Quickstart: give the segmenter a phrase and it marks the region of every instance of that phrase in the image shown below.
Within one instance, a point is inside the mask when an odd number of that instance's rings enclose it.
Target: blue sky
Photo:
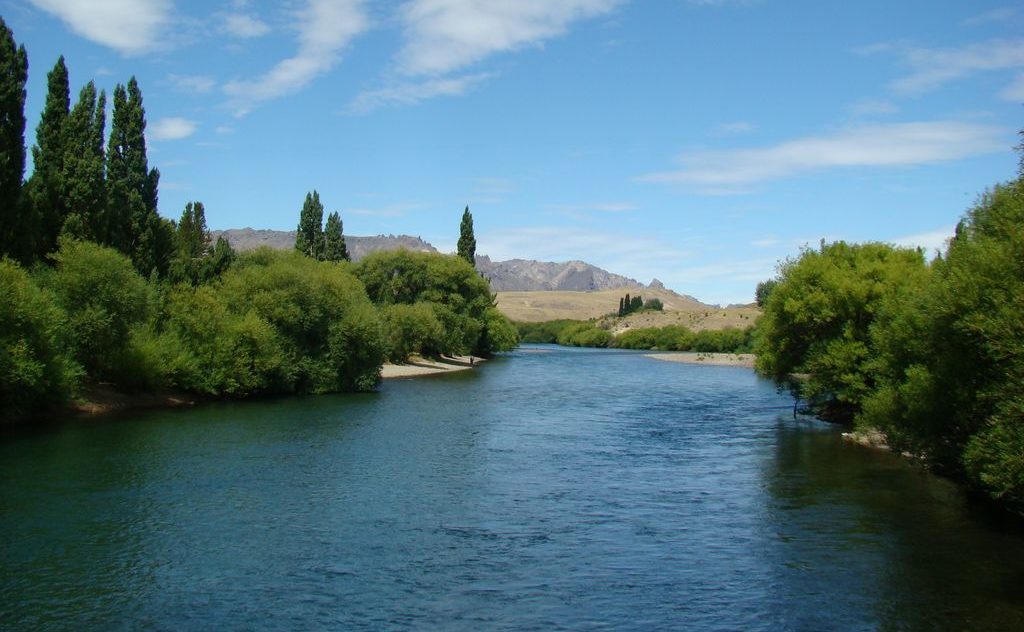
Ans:
[[[27,141],[32,144],[45,92],[45,76],[60,53],[66,56],[74,94],[90,78],[108,92],[135,74],[144,93],[150,163],[161,170],[160,213],[175,219],[190,199],[204,202],[209,226],[294,229],[305,193],[317,188],[328,211],[340,210],[347,234],[418,234],[444,251],[454,250],[462,208],[468,203],[474,216],[479,253],[498,259],[583,260],[646,282],[656,276],[669,287],[713,303],[749,302],[757,282],[772,275],[777,262],[824,238],[940,247],[958,219],[985,188],[1016,175],[1018,132],[1024,122],[1024,7],[1012,2],[920,0],[842,2],[819,0],[445,0],[367,1],[0,0],[2,15],[30,55]]]

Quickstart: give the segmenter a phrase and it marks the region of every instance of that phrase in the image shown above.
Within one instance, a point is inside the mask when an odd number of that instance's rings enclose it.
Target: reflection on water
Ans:
[[[220,404],[103,422],[81,422],[5,437],[0,447],[0,627],[7,629],[192,629],[594,629],[1022,629],[1024,538],[970,514],[957,489],[891,456],[841,442],[836,428],[808,420],[792,420],[789,399],[746,369],[665,364],[632,353],[553,349],[548,353],[516,353],[473,372],[386,383],[379,394]]]

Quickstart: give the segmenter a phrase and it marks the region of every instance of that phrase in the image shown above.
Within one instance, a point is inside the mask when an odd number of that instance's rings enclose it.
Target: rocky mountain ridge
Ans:
[[[579,291],[665,289],[656,278],[648,285],[634,279],[612,273],[591,264],[577,260],[561,263],[516,259],[495,262],[485,255],[476,255],[477,268],[490,282],[493,291]],[[209,231],[214,242],[219,236],[224,236],[234,249],[244,251],[266,246],[276,249],[290,249],[294,247],[296,232],[246,228]],[[402,235],[354,236],[345,234],[345,240],[353,261],[358,261],[371,252],[382,250],[406,249],[424,252],[438,252],[434,246],[418,237]]]

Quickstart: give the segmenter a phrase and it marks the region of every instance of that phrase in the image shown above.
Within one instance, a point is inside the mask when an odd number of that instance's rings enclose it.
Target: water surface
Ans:
[[[792,416],[790,399],[745,368],[697,366],[654,361],[634,353],[530,347],[468,373],[385,383],[379,393],[220,404],[9,433],[0,445],[0,629],[417,629],[700,629],[719,630],[1024,629],[1024,537],[971,508],[956,488],[890,455],[842,442],[835,427]]]

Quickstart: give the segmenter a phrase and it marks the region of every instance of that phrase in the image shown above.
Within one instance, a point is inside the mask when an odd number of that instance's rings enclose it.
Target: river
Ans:
[[[529,346],[469,372],[385,383],[378,393],[209,404],[187,409],[5,431],[0,449],[0,629],[259,630],[301,629],[588,630],[741,630],[1024,629],[1024,535],[972,505],[955,487],[889,454],[843,442],[837,428],[808,418],[793,419],[790,398],[747,369],[658,362],[635,353]]]

